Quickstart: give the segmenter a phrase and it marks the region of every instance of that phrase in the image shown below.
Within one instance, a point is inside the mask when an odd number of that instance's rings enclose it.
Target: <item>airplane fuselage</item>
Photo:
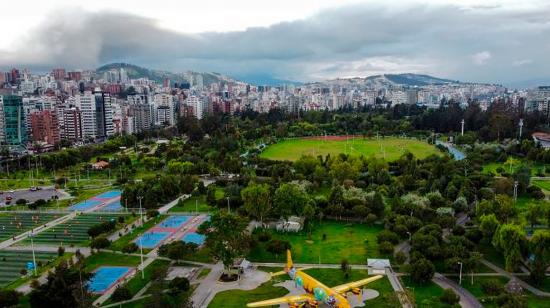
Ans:
[[[351,306],[345,297],[333,291],[333,290],[309,275],[299,270],[292,270],[288,272],[289,276],[294,280],[296,287],[302,288],[306,293],[310,294],[314,297],[317,302],[322,303],[328,304],[330,306],[338,308],[350,308]]]

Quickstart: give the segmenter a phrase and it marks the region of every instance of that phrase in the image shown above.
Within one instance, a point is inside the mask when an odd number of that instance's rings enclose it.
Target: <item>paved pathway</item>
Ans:
[[[535,295],[542,297],[550,297],[550,293],[549,292],[545,292],[534,287],[524,281],[520,279],[515,275],[506,271],[503,269],[497,266],[485,259],[482,259],[481,262],[482,263],[496,272],[511,279],[515,279],[523,288],[528,290]]]
[[[390,267],[390,269],[386,269],[386,274],[390,283],[392,287],[396,293],[401,304],[403,308],[411,308],[414,306],[410,303],[410,299],[405,295],[404,289],[398,276]]]
[[[453,281],[447,278],[439,273],[435,273],[434,277],[433,277],[432,281],[444,289],[452,289],[460,298],[460,304],[462,308],[481,308],[483,307],[476,297],[474,296],[468,291]]]

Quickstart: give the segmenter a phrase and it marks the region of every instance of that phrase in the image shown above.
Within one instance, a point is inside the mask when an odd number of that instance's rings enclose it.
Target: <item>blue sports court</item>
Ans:
[[[192,232],[185,235],[182,240],[187,243],[194,243],[200,246],[204,244],[205,238],[205,236],[204,235],[193,232]]]
[[[94,275],[89,282],[89,288],[91,292],[96,293],[103,293],[106,291],[115,283],[129,272],[131,268],[130,267],[110,266],[102,266],[95,271]]]
[[[95,198],[106,199],[110,199],[121,196],[121,191],[117,190],[111,190],[113,191],[108,191],[96,196],[95,197]]]
[[[84,211],[92,208],[102,203],[102,202],[97,200],[89,199],[76,204],[69,207],[70,210],[73,211]]]
[[[188,221],[191,217],[189,216],[170,216],[158,225],[158,227],[163,228],[179,228]]]
[[[165,238],[171,234],[171,232],[162,232],[150,231],[142,235],[133,242],[139,247],[142,248],[147,248],[151,249],[154,248],[160,244]]]

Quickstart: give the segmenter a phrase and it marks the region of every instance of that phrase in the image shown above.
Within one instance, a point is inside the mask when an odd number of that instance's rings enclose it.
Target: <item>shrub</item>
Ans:
[[[116,222],[114,221],[107,221],[99,224],[94,225],[89,228],[87,232],[89,236],[94,237],[96,237],[101,234],[104,233],[114,230],[116,227]]]
[[[27,204],[27,200],[22,198],[18,199],[17,199],[15,203],[17,204],[15,205],[23,205]]]
[[[380,243],[378,247],[379,251],[382,255],[386,255],[391,254],[393,253],[394,247],[392,243],[387,241],[383,241],[385,242]]]
[[[117,302],[124,301],[132,298],[132,295],[129,290],[125,287],[118,287],[113,293],[111,297],[112,301]]]
[[[396,253],[394,257],[397,264],[401,265],[402,264],[406,261],[407,258],[404,252],[400,251]]]
[[[159,215],[159,211],[155,209],[151,209],[146,212],[146,216],[149,218],[157,217]]]
[[[271,234],[268,232],[260,232],[262,233],[258,234],[258,240],[261,242],[266,242],[270,240],[271,238]]]
[[[100,250],[100,249],[108,247],[110,245],[110,241],[104,236],[99,236],[95,238],[94,238],[90,244],[91,249],[95,249]]]
[[[499,281],[495,279],[492,279],[484,281],[481,283],[481,287],[484,293],[490,295],[496,296],[504,291],[504,287],[502,283]]]
[[[453,235],[455,235],[460,236],[465,235],[466,230],[465,229],[465,228],[460,225],[455,225],[452,230]]]
[[[169,287],[171,291],[171,293],[176,294],[187,291],[190,289],[190,283],[188,279],[184,277],[176,277],[169,283]]]
[[[57,254],[58,252],[58,256],[63,256],[65,252],[65,248],[61,246],[59,248],[58,246]]]
[[[447,304],[452,305],[454,305],[458,303],[460,299],[458,295],[451,289],[445,289],[440,297],[440,301]]]
[[[280,254],[285,252],[286,250],[291,248],[290,242],[276,239],[273,239],[268,242],[266,249],[269,252],[273,254]]]
[[[20,296],[21,298],[21,293],[18,292],[14,290],[0,290],[0,307],[9,307],[16,306],[19,302]]]
[[[127,253],[132,253],[137,251],[139,247],[134,243],[132,242],[130,243],[129,243],[122,248],[122,252]]]
[[[395,245],[396,244],[399,242],[399,237],[396,233],[389,230],[382,230],[384,231],[379,232],[377,236],[377,241],[379,244],[383,242],[389,242]]]

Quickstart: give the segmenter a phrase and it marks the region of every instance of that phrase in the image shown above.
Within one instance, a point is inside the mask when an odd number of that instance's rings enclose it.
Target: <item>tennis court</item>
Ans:
[[[195,232],[189,232],[191,233],[187,233],[181,240],[187,243],[194,243],[198,245],[199,246],[203,245],[205,240],[205,236],[201,234],[199,234]]]
[[[184,224],[192,217],[190,216],[170,216],[158,225],[158,227],[163,228],[173,228],[177,229],[181,227]]]
[[[112,199],[118,197],[120,197],[122,192],[118,190],[111,190],[113,191],[108,191],[94,197],[94,198],[101,199]]]
[[[103,207],[98,210],[101,211],[119,211],[121,208],[122,210],[122,204],[121,206],[120,200],[118,200],[113,202],[112,202]]]
[[[40,213],[7,213],[5,214],[0,214],[0,241],[5,240],[22,233],[35,228],[57,218],[62,216],[58,214]]]
[[[129,274],[131,269],[130,267],[114,266],[100,266],[94,273],[94,275],[89,282],[89,288],[92,293],[103,293],[113,286],[117,282],[124,278],[125,276]]]
[[[33,262],[32,251],[16,251],[0,250],[0,289],[17,280],[21,277],[21,270],[27,268],[27,263]],[[35,254],[37,270],[53,261],[58,257],[56,252],[46,252],[36,251]]]
[[[167,231],[163,232],[153,231],[148,231],[136,239],[134,242],[139,247],[150,249],[152,249],[156,247],[161,244],[164,239],[168,237],[168,236],[172,233]]]
[[[84,211],[90,209],[99,205],[102,203],[101,201],[92,199],[87,199],[89,200],[86,200],[76,204],[69,207],[69,210],[74,211]]]

